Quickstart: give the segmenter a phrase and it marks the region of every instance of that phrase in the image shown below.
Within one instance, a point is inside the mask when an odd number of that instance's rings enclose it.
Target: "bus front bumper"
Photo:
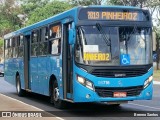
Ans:
[[[102,97],[97,94],[98,93],[94,91],[89,89],[82,85],[77,82],[74,84],[76,84],[76,88],[74,88],[74,102],[115,102],[126,101],[141,100],[151,100],[152,98],[153,87],[151,86],[153,86],[153,82],[151,82],[149,86],[142,90],[139,95],[134,96],[120,97],[122,98],[118,97],[119,98],[115,97],[117,98],[113,97]]]

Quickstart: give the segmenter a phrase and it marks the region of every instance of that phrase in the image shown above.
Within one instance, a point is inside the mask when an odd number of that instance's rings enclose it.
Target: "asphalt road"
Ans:
[[[64,119],[67,120],[98,120],[106,120],[104,119],[113,120],[138,120],[159,120],[160,118],[160,85],[154,85],[154,91],[153,100],[148,101],[146,100],[140,101],[136,101],[130,102],[127,104],[123,104],[119,107],[112,107],[103,103],[97,103],[77,104],[69,104],[68,109],[63,110],[55,109],[53,105],[49,103],[49,99],[48,97],[36,94],[29,93],[26,97],[19,97],[17,96],[15,87],[6,82],[5,82],[3,77],[0,77],[0,93],[2,94],[18,100],[22,102],[33,106],[43,110],[46,111],[48,111],[53,114],[57,116],[62,120]],[[134,113],[140,114],[140,112],[144,113],[142,112],[146,111],[146,113],[159,113],[159,117],[134,117]],[[128,116],[130,117],[125,117]]]

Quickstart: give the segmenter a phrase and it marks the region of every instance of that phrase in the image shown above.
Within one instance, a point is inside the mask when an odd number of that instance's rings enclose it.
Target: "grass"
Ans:
[[[154,70],[154,75],[153,73],[154,80],[159,80],[160,82],[160,70]]]

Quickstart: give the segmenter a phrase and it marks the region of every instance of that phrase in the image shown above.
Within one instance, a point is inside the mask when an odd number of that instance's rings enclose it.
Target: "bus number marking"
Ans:
[[[100,15],[99,16],[99,12],[88,12],[88,19],[99,19]]]

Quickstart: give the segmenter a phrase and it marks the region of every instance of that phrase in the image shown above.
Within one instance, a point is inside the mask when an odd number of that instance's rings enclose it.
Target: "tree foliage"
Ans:
[[[29,19],[27,23],[27,25],[29,25],[39,21],[43,20],[56,14],[60,13],[69,9],[72,8],[72,5],[68,4],[70,3],[59,1],[55,1],[51,2],[45,5],[44,7],[40,8],[39,7],[33,11],[29,17]]]
[[[64,11],[69,9],[73,7],[73,5],[69,4],[70,3],[60,1],[52,0],[44,0],[38,1],[40,0],[0,0],[0,36],[2,36],[5,34],[18,29],[27,25],[32,24],[39,21],[47,18]],[[19,15],[23,16],[23,18],[20,18]]]
[[[83,6],[94,5],[101,5],[101,2],[104,0],[70,0],[68,1],[76,6],[80,6],[79,5]]]
[[[21,0],[21,9],[23,10],[24,14],[27,14],[28,15],[32,13],[35,9],[44,7],[45,5],[49,3],[49,0],[39,0],[41,1],[37,0]]]
[[[20,25],[19,18],[17,16],[21,11],[20,7],[16,2],[16,0],[8,0],[10,1],[5,0],[1,0],[0,3],[0,36],[1,36],[11,31],[15,30],[19,28],[19,23]]]

